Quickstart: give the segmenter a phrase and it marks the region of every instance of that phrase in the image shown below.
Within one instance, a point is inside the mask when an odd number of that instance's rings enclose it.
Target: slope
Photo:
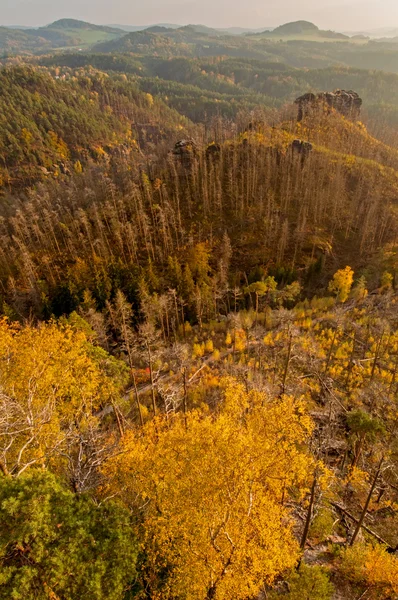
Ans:
[[[142,92],[132,83],[121,77],[113,78],[92,70],[83,72],[79,78],[68,72],[61,77],[52,75],[46,70],[29,67],[14,67],[0,71],[0,154],[1,158],[0,173],[2,185],[25,185],[52,174],[56,176],[65,171],[67,164],[105,158],[123,148],[123,152],[138,154],[139,148],[152,140],[158,142],[189,126],[188,122],[161,102]]]
[[[0,234],[0,276],[5,302],[20,314],[31,311],[38,315],[69,312],[83,303],[88,290],[102,308],[120,288],[135,304],[144,291],[142,277],[149,272],[148,286],[159,294],[179,288],[187,315],[195,315],[197,304],[211,303],[222,283],[222,252],[228,252],[229,276],[238,291],[267,273],[286,283],[298,280],[308,293],[323,291],[334,272],[348,264],[360,275],[365,275],[371,286],[376,286],[381,273],[391,261],[396,264],[398,173],[397,152],[371,138],[363,127],[350,123],[335,112],[321,121],[284,121],[279,127],[253,122],[243,134],[222,143],[217,141],[209,146],[190,143],[179,145],[174,151],[138,165],[134,156],[125,154],[111,166],[104,162],[100,169],[87,166],[83,173],[72,173],[68,180],[52,181],[29,193],[29,202],[14,195],[3,207]],[[312,141],[312,151],[301,152],[293,142],[299,136]],[[197,282],[204,286],[199,296]],[[167,147],[173,151],[172,140]]]

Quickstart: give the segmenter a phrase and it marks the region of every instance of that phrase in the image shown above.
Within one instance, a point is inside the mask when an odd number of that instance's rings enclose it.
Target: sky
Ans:
[[[322,28],[344,31],[356,31],[386,27],[398,27],[398,0],[199,0],[0,0],[0,25],[16,25],[39,26],[61,18],[76,18],[99,24],[147,25],[161,22],[183,24],[196,23],[216,27],[270,27],[291,21],[302,19],[312,21]]]

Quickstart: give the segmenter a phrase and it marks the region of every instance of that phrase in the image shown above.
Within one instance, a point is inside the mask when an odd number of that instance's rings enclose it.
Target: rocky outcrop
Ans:
[[[325,108],[329,111],[334,110],[346,117],[355,120],[359,118],[362,104],[362,100],[356,92],[353,91],[337,90],[333,92],[308,93],[296,99],[295,104],[298,105],[298,121],[302,121],[305,117],[310,115],[319,109],[324,110]]]
[[[212,143],[207,146],[206,151],[206,157],[209,159],[215,160],[219,158],[221,153],[221,146],[216,143]]]
[[[194,140],[190,139],[184,139],[186,140],[181,140],[176,143],[174,147],[173,153],[175,156],[180,158],[181,162],[185,165],[189,165],[198,154],[197,146]]]
[[[304,157],[309,155],[313,149],[313,145],[309,142],[303,141],[299,139],[295,139],[292,143],[291,147],[293,151],[293,152],[297,153]]]

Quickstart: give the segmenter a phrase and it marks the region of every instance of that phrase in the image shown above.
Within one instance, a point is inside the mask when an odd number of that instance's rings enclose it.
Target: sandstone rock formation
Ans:
[[[353,91],[337,90],[333,92],[308,93],[296,99],[295,104],[298,104],[298,122],[302,121],[307,116],[314,113],[318,109],[335,110],[344,116],[353,120],[358,119],[360,114],[362,104],[362,100],[356,92]]]
[[[220,155],[221,151],[221,147],[219,144],[212,142],[214,143],[209,144],[206,149],[206,157],[209,159],[218,159]]]
[[[193,161],[197,155],[198,151],[197,146],[194,140],[191,139],[179,140],[175,145],[173,152],[174,156],[178,157],[181,161],[184,166],[189,166]]]
[[[309,142],[304,141],[297,139],[295,139],[292,143],[291,147],[293,151],[303,156],[308,156],[313,149],[313,145]]]

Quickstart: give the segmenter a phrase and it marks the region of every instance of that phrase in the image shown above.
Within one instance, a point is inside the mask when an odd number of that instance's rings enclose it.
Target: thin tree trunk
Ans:
[[[389,546],[389,544],[384,540],[375,532],[370,529],[366,525],[362,524],[362,528],[368,533],[374,537],[382,544],[386,546],[388,552],[394,552],[396,549]],[[344,508],[337,503],[331,501],[331,505],[343,514],[345,515],[356,524],[358,523],[358,519],[356,518]]]
[[[326,373],[327,375],[330,364],[334,347],[335,341],[337,334],[337,329],[336,329],[333,337],[332,342],[328,355],[325,367],[325,375]]]
[[[350,357],[349,366],[348,364],[347,374],[345,382],[345,386],[347,387],[348,383],[349,383],[354,364],[355,349],[356,343],[356,339],[354,334],[353,339],[353,345]]]
[[[377,363],[379,356],[381,346],[384,334],[384,332],[383,332],[377,345],[371,374],[370,381],[372,381],[374,377],[376,368],[377,367]]]
[[[183,405],[183,406],[185,426],[186,430],[188,428],[187,423],[187,376],[186,371],[188,370],[184,366],[183,377],[184,390]]]
[[[292,349],[292,334],[290,334],[289,338],[288,353],[286,361],[284,373],[282,383],[282,393],[286,392],[285,391],[286,383],[288,375],[290,361],[291,357]]]
[[[351,467],[356,467],[359,461],[360,457],[361,456],[364,442],[364,436],[361,436],[358,441],[358,442],[355,447],[355,454],[352,463]]]
[[[6,466],[1,462],[0,463],[0,470],[3,474],[4,476],[8,476],[9,474],[9,472]]]
[[[125,437],[124,436],[124,431],[122,423],[120,417],[119,411],[115,404],[113,400],[111,402],[116,418],[120,435],[121,438]]]
[[[375,475],[364,507],[353,535],[349,545],[353,546],[361,528],[365,517],[374,491],[376,486],[377,481],[379,477],[384,460],[384,457],[382,457]]]
[[[315,496],[317,484],[317,475],[315,472],[314,478],[311,489],[310,500],[304,529],[300,545],[300,549],[304,550],[306,544],[313,515],[314,506],[315,502]]]
[[[133,375],[133,381],[135,396],[140,419],[140,423],[142,427],[144,424],[143,416],[142,413],[142,409],[139,400],[139,395],[136,380],[134,372]]]
[[[156,417],[157,413],[156,402],[155,392],[154,381],[153,373],[152,360],[152,356],[151,352],[150,345],[151,344],[147,343],[147,348],[149,364],[150,376],[151,386],[151,390],[152,404],[154,416]]]
[[[389,393],[391,393],[395,383],[396,379],[397,372],[398,366],[398,354],[395,361],[393,374],[391,382],[389,389]]]

